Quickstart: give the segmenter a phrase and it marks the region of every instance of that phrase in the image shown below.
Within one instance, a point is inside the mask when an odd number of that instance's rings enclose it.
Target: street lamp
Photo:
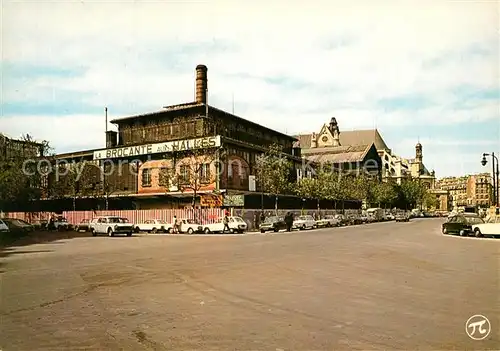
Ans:
[[[493,203],[495,206],[499,206],[499,195],[500,195],[498,191],[500,187],[499,186],[499,173],[500,175],[499,168],[499,160],[493,151],[491,154],[487,153],[483,153],[483,157],[481,161],[481,165],[486,166],[487,162],[487,156],[491,156],[492,158],[492,165],[493,185]]]

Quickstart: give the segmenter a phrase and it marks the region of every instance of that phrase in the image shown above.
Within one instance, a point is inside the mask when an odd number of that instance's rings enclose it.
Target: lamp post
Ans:
[[[487,163],[487,156],[491,156],[492,158],[492,164],[493,186],[493,203],[495,206],[499,206],[499,176],[500,172],[499,171],[499,160],[493,151],[491,154],[487,153],[483,153],[483,157],[481,163],[485,167]]]

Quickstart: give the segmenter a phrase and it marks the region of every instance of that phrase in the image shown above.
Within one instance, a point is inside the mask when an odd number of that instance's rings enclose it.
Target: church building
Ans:
[[[303,158],[319,165],[331,164],[333,166],[346,172],[359,174],[363,172],[368,175],[375,176],[381,176],[382,162],[377,150],[377,147],[373,139],[368,138],[360,139],[354,141],[349,134],[350,132],[340,132],[336,118],[332,118],[329,124],[324,124],[318,133],[306,134],[297,136],[298,141],[295,147],[300,147]]]

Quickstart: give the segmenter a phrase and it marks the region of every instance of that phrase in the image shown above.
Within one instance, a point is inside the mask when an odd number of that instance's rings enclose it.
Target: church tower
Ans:
[[[333,139],[332,140],[332,146],[336,147],[340,146],[340,133],[339,129],[338,124],[335,117],[332,117],[329,125],[329,129]]]
[[[423,163],[423,157],[422,146],[419,141],[416,145],[415,150],[416,148],[416,161],[420,163]]]
[[[420,176],[422,173],[424,168],[423,165],[423,155],[422,146],[420,142],[418,142],[415,147],[416,153],[415,162],[416,166],[416,170],[417,176]]]

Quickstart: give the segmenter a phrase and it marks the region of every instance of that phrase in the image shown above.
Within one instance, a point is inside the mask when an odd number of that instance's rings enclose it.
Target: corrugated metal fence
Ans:
[[[213,223],[218,218],[223,215],[223,210],[216,208],[208,209],[168,209],[146,210],[115,210],[93,211],[66,211],[61,214],[72,224],[78,224],[84,219],[91,219],[95,217],[107,215],[118,216],[126,218],[133,223],[139,223],[149,219],[160,219],[168,222],[172,222],[174,215],[179,219],[185,218],[198,219],[203,224]],[[31,223],[38,220],[48,220],[53,213],[49,212],[16,212],[12,213],[3,213],[3,217],[7,217],[21,219]]]

